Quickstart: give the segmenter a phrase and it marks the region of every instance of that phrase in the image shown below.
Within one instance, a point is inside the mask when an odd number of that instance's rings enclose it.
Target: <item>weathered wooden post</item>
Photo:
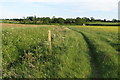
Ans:
[[[84,23],[83,26],[86,26]]]
[[[52,48],[51,41],[51,32],[52,31],[48,30],[48,39],[49,49],[50,53]]]

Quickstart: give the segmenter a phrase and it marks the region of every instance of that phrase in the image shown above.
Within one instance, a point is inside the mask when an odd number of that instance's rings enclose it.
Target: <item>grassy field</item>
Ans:
[[[117,22],[88,22],[88,24],[120,24]]]
[[[13,24],[5,24],[5,22],[2,26],[2,52],[3,58],[2,62],[3,68],[3,78],[117,78],[118,76],[118,55],[119,51],[120,51],[118,47],[120,46],[118,42],[118,27],[116,26],[106,26],[83,26],[69,26],[39,25],[33,25]],[[51,30],[52,34],[52,40],[51,42],[52,46],[51,50],[49,49],[48,36],[48,30]]]

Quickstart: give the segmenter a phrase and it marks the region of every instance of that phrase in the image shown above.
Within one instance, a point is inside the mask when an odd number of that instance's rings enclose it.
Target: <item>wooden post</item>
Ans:
[[[86,26],[84,23],[83,26]]]
[[[51,42],[51,32],[52,31],[48,30],[48,38],[49,50],[51,53],[51,47],[52,49]]]

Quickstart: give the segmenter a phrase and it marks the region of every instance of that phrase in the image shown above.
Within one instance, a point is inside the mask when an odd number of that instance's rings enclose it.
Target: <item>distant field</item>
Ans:
[[[89,25],[94,26],[92,25],[97,26],[120,26],[120,22],[102,22],[97,21],[93,22],[87,22],[84,24]],[[22,24],[18,21],[10,20],[0,20],[0,23],[7,23],[18,24]],[[37,21],[39,24],[36,25],[40,25],[40,24],[39,21]],[[30,25],[31,25],[31,24],[30,23]],[[75,25],[75,24],[74,23],[74,25]]]
[[[86,25],[93,26],[120,26],[120,23],[118,22],[87,22]]]
[[[118,47],[120,46],[118,42],[118,27],[114,26],[69,26],[39,25],[33,25],[13,24],[6,24],[4,23],[2,27],[2,45],[3,63],[2,61],[3,69],[3,78],[117,78],[118,76],[118,54],[120,50]],[[51,30],[52,34],[52,39],[51,43],[52,47],[51,50],[49,49],[48,36],[48,30]]]
[[[116,22],[87,22],[90,24],[120,24],[120,23]]]
[[[5,23],[0,23],[1,24],[2,24],[3,29],[5,27],[9,27],[7,28],[12,27],[45,27],[43,26],[48,27],[46,26],[50,27],[53,27],[55,25],[37,25],[25,24],[17,24]]]

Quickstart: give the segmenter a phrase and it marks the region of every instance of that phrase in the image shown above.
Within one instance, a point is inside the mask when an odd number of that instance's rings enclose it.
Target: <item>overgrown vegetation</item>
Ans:
[[[11,27],[7,24],[3,24],[2,37],[3,37],[2,42],[2,50],[3,58],[2,62],[3,68],[3,78],[118,78],[118,51],[119,53],[118,45],[119,47],[118,38],[118,27],[100,27],[98,26],[94,27],[90,26],[79,27],[73,26],[69,27],[63,26],[43,26],[37,25],[34,27],[21,27],[16,27],[21,25],[17,24],[11,25],[14,27]],[[49,45],[47,40],[48,30],[51,30],[52,34],[52,50],[50,53],[49,49]]]

